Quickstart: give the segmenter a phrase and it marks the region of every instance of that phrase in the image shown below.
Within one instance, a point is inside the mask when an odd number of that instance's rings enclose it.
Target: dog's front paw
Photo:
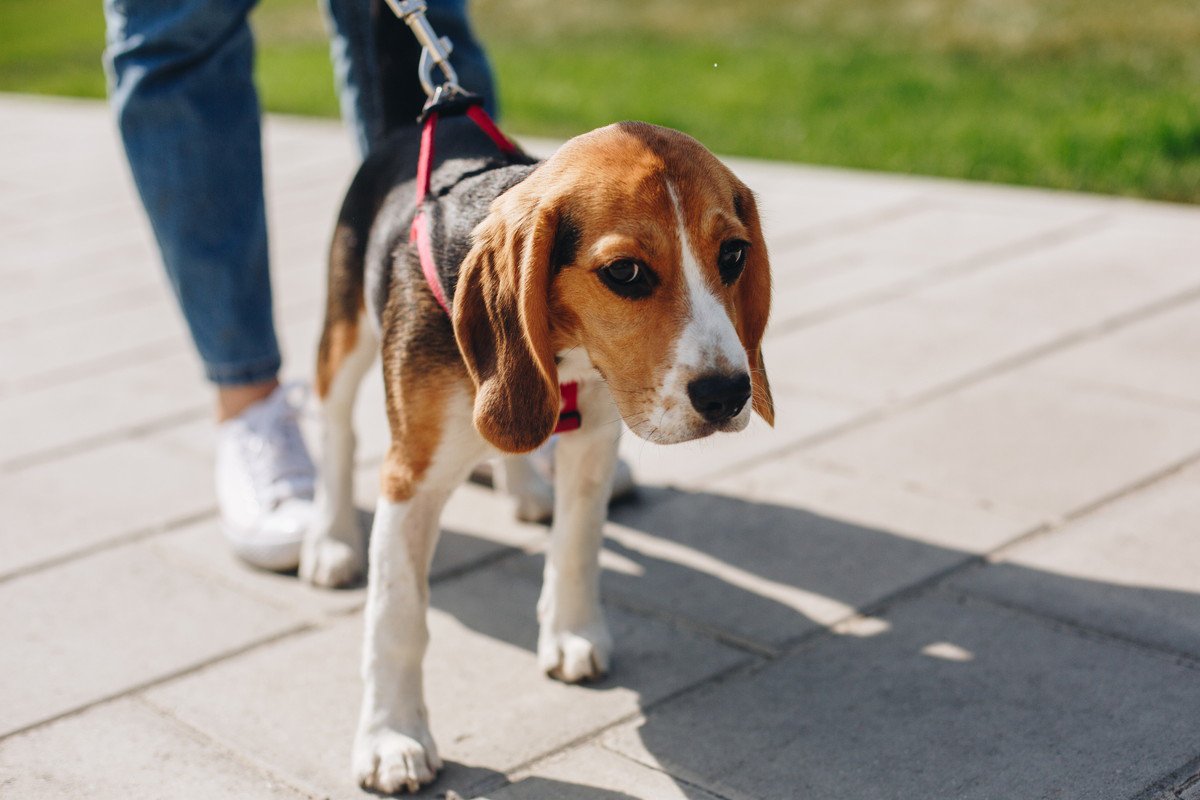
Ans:
[[[606,625],[601,621],[577,631],[565,630],[555,631],[546,626],[539,632],[538,649],[539,667],[549,676],[568,683],[576,683],[601,678],[608,672],[612,647],[612,641]]]
[[[306,541],[301,554],[299,574],[302,579],[316,586],[328,588],[339,588],[355,584],[364,572],[365,564],[360,550],[334,538],[322,537],[310,542]]]
[[[422,785],[433,781],[442,764],[428,730],[410,736],[390,729],[368,733],[360,733],[354,745],[353,766],[355,778],[362,788],[390,794],[405,790],[416,793]]]

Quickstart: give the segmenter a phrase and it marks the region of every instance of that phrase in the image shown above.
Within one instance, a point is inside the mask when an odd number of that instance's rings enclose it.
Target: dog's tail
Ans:
[[[319,398],[325,399],[331,383],[347,356],[353,351],[359,335],[359,326],[363,323],[365,306],[364,291],[365,258],[371,224],[378,206],[378,200],[365,170],[359,173],[348,192],[340,212],[330,248],[325,318],[318,348],[314,387]]]

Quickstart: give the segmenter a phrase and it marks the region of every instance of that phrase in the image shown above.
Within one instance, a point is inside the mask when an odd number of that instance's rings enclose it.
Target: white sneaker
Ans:
[[[237,555],[250,564],[267,570],[284,571],[297,568],[302,542],[312,514],[315,468],[303,441],[297,418],[301,401],[294,396],[303,389],[292,384],[279,387],[267,398],[246,409],[241,415],[218,425],[216,465],[216,491],[224,533]]]

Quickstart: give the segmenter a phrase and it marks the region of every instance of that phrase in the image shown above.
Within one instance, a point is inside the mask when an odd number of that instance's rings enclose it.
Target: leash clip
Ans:
[[[448,37],[439,37],[425,17],[427,6],[424,0],[385,0],[393,13],[407,24],[422,46],[418,70],[419,80],[425,92],[432,100],[438,95],[452,96],[463,91],[458,82],[458,76],[448,60],[454,46]],[[433,76],[434,67],[440,70],[444,79],[441,83],[435,84]]]

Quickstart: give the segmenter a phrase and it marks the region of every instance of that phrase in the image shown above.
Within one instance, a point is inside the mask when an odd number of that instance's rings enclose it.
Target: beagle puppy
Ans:
[[[363,667],[364,695],[353,757],[353,771],[361,786],[388,794],[432,781],[441,765],[423,698],[422,662],[427,642],[428,577],[443,505],[477,462],[494,455],[527,453],[545,442],[557,425],[561,383],[576,382],[582,425],[557,440],[553,523],[539,604],[538,666],[549,675],[571,683],[596,678],[609,668],[612,643],[600,604],[598,556],[622,420],[638,437],[657,443],[674,443],[746,428],[752,410],[773,424],[772,399],[760,349],[769,311],[770,267],[753,193],[696,140],[678,132],[634,121],[617,124],[574,138],[541,164],[521,154],[505,157],[469,120],[443,119],[426,211],[438,270],[452,313],[438,304],[408,238],[414,207],[418,129],[398,132],[362,165],[344,201],[331,249],[326,315],[316,366],[322,450],[315,519],[302,552],[301,577],[319,586],[343,586],[356,580],[368,561],[351,497],[355,440],[350,420],[358,382],[381,354],[391,441],[381,472],[381,492],[371,533]]]

